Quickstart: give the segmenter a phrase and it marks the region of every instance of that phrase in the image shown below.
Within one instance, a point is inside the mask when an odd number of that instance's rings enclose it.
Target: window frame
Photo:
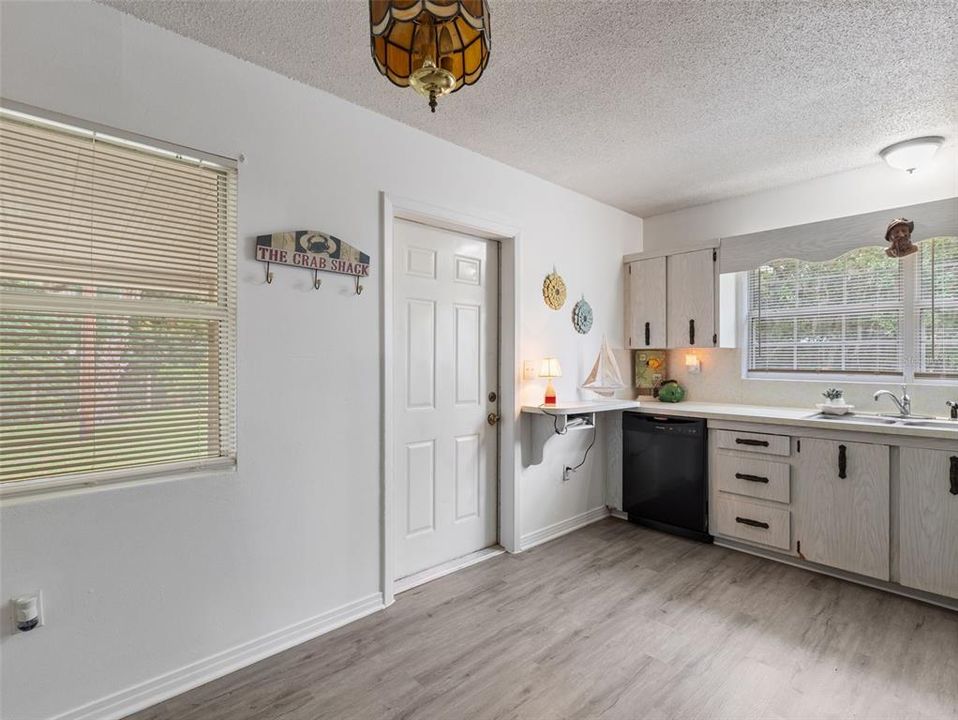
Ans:
[[[233,252],[225,253],[225,266],[218,280],[218,294],[222,300],[215,308],[174,304],[156,299],[137,300],[133,306],[129,301],[107,298],[91,298],[85,303],[90,312],[189,319],[216,319],[224,323],[230,340],[228,348],[231,369],[228,382],[232,389],[232,411],[228,420],[232,427],[233,453],[229,455],[38,477],[0,483],[0,499],[6,504],[9,500],[111,487],[236,474],[237,463],[236,418],[237,316],[237,258],[238,224],[235,211],[233,226],[230,230]],[[233,186],[238,196],[239,163],[236,159],[201,151],[120,129],[0,98],[0,113],[64,132],[97,136],[119,145],[205,164],[234,174]],[[54,313],[74,314],[85,305],[75,297],[0,290],[0,304],[15,311],[38,311]]]
[[[915,355],[916,325],[915,320],[918,303],[918,252],[901,259],[903,265],[901,278],[902,312],[899,339],[902,363],[902,373],[849,373],[802,371],[774,371],[754,370],[749,367],[750,343],[749,271],[735,272],[737,345],[741,350],[741,378],[768,381],[832,382],[868,384],[889,384],[929,386],[955,386],[956,377],[916,373],[918,364]]]

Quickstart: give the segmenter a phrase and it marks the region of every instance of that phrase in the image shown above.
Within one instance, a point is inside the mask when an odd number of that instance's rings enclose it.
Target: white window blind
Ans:
[[[88,131],[4,112],[0,117],[0,483],[47,479],[156,466],[179,468],[218,464],[235,457],[235,294],[236,168],[191,158]]]
[[[901,374],[902,274],[899,261],[886,257],[881,246],[855,249],[834,260],[813,262],[791,259],[774,261],[748,273],[748,368],[753,371],[801,373]]]
[[[958,376],[958,237],[938,237],[925,240],[919,244],[920,250],[917,257],[917,269],[915,313],[915,376]]]

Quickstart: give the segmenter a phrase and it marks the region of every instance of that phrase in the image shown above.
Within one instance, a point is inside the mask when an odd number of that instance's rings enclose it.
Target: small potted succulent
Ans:
[[[844,392],[841,388],[828,387],[822,394],[826,399],[826,405],[833,406],[842,406],[845,404],[843,396]]]

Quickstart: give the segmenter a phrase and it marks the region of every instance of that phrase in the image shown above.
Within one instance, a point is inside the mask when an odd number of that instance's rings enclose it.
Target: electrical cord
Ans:
[[[593,425],[593,434],[592,439],[584,454],[581,462],[577,465],[571,468],[570,468],[573,472],[576,471],[585,464],[589,453],[594,445],[596,440],[597,429],[594,423]]]
[[[597,428],[594,422],[592,424],[593,433],[591,441],[584,454],[580,463],[573,467],[567,467],[566,470],[576,471],[584,465],[592,448],[595,443],[597,435]],[[554,432],[558,435],[564,435],[568,433],[568,428],[559,429],[558,424],[558,419],[559,415],[548,412],[544,403],[537,406],[542,413],[553,418]]]
[[[549,412],[544,408],[548,407],[544,404],[540,404],[538,408],[542,413],[553,418],[554,432],[558,435],[564,435],[568,432],[568,428],[563,428],[560,432],[557,422],[559,415]]]

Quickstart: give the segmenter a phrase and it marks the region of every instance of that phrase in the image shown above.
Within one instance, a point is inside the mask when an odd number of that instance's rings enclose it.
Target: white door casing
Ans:
[[[499,413],[498,398],[490,400],[490,393],[498,393],[498,242],[399,219],[393,225],[393,351],[393,466],[394,470],[396,551],[394,577],[404,577],[497,543],[497,515],[498,439],[497,426],[487,424],[487,415]]]

